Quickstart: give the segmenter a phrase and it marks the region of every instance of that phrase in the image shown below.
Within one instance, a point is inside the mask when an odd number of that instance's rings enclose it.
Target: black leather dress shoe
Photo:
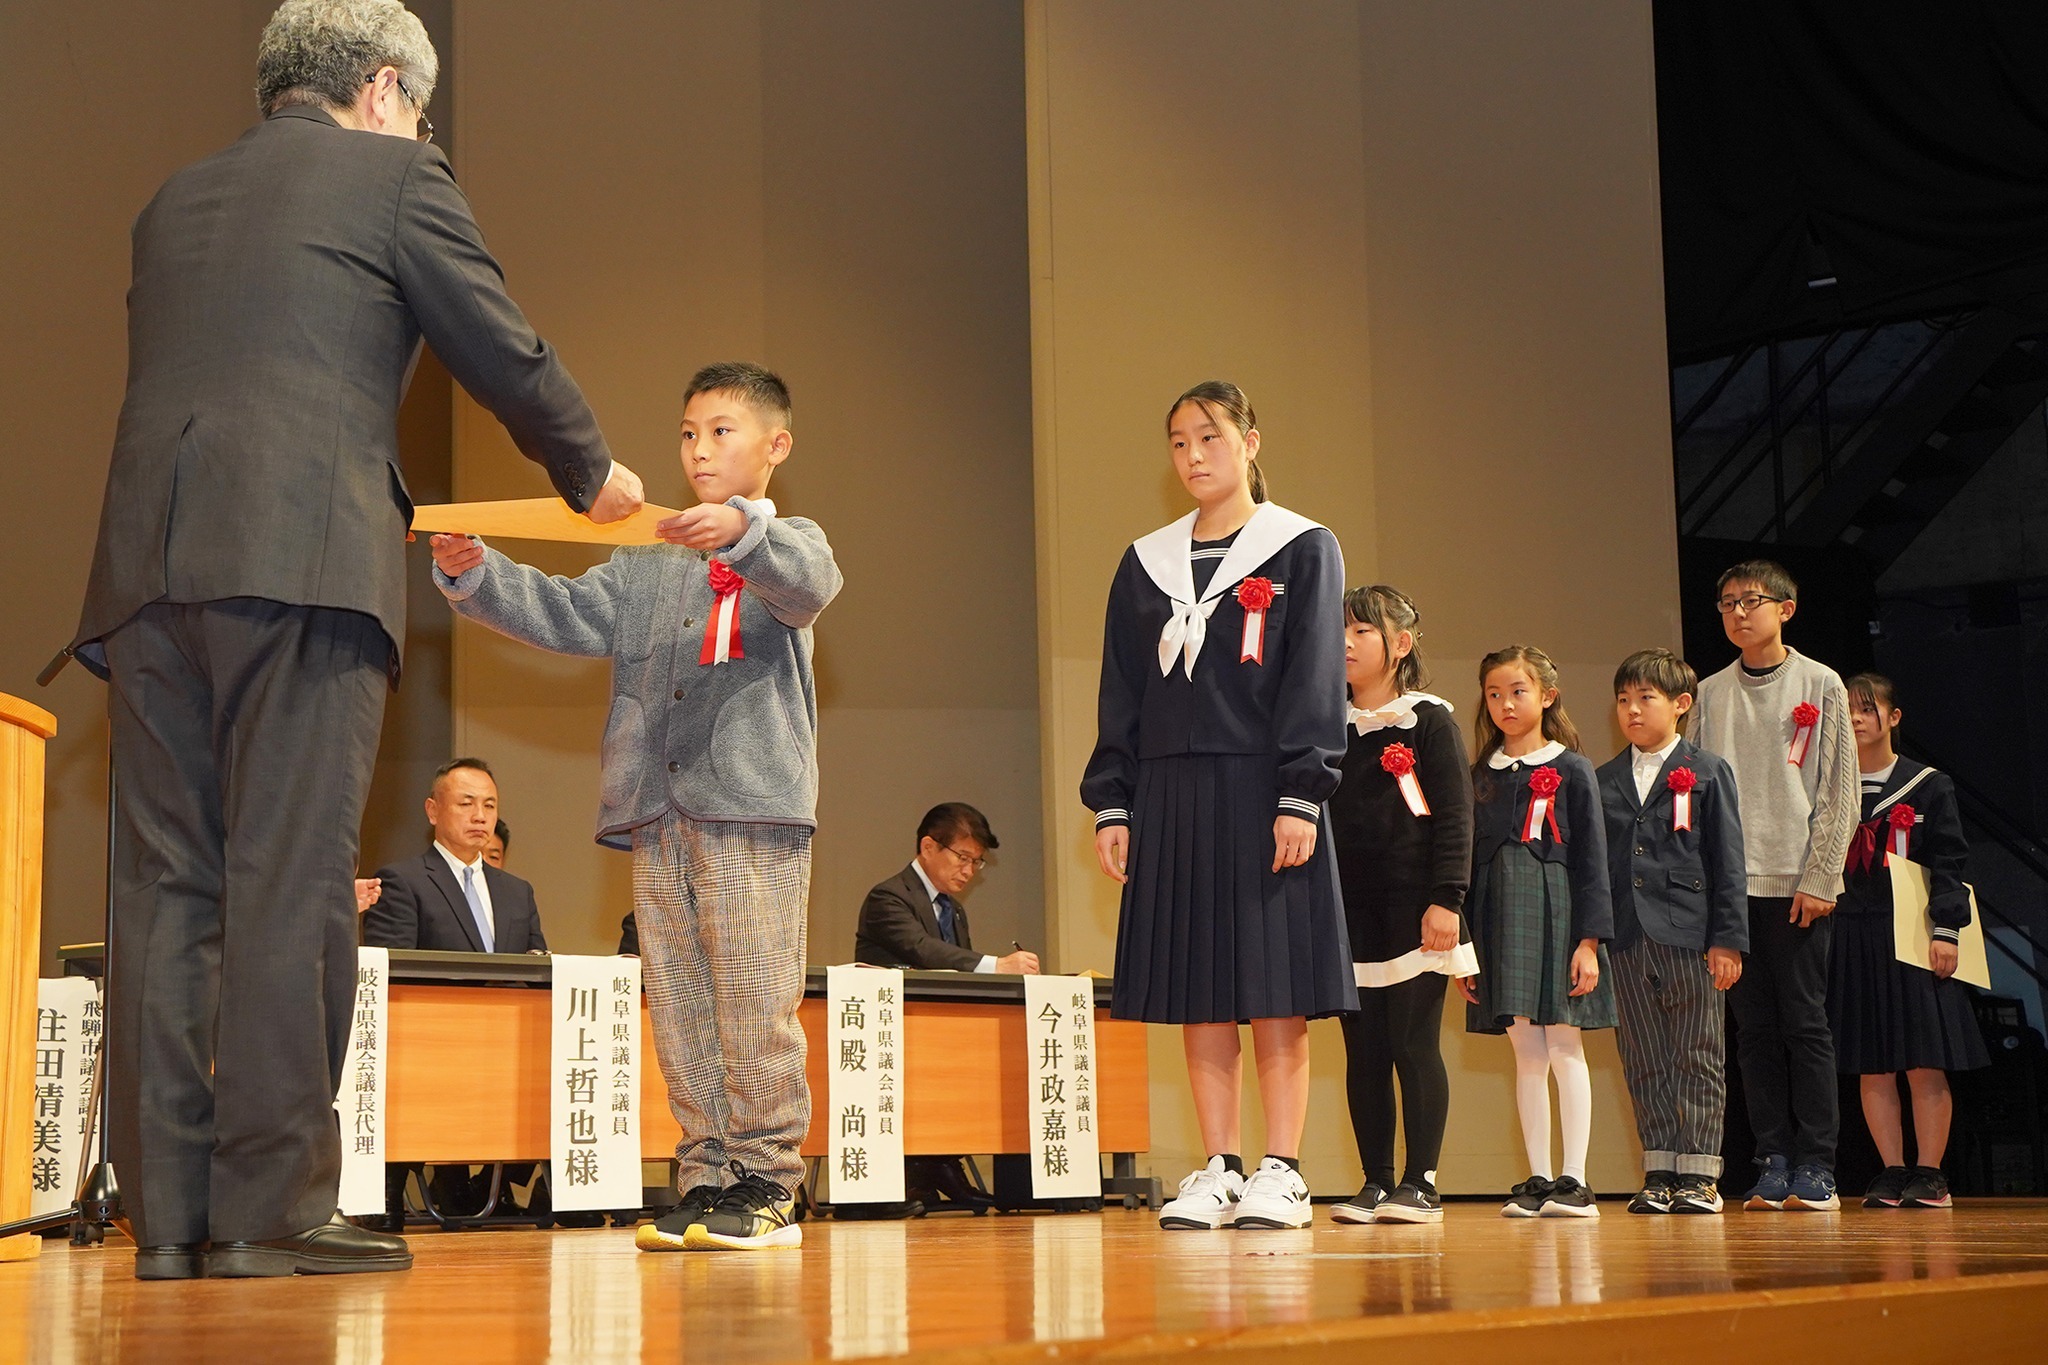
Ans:
[[[262,1242],[233,1241],[213,1243],[207,1271],[212,1278],[270,1277],[303,1274],[367,1273],[410,1269],[414,1261],[404,1239],[356,1227],[338,1213],[327,1223],[288,1237]]]
[[[208,1253],[205,1243],[184,1243],[138,1247],[133,1274],[137,1280],[165,1280],[206,1278],[208,1274]]]

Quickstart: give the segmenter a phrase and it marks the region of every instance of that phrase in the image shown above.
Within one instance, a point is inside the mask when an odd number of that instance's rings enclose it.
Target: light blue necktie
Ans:
[[[463,869],[462,881],[464,894],[480,934],[484,952],[491,953],[495,951],[493,930],[489,918],[484,909],[476,883],[476,866],[468,866]]]

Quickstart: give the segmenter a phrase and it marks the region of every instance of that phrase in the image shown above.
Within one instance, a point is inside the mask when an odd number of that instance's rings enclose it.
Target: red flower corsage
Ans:
[[[1263,663],[1263,642],[1265,613],[1273,604],[1276,594],[1275,587],[1270,579],[1262,577],[1248,577],[1240,582],[1236,591],[1236,599],[1245,612],[1242,634],[1240,662]]]
[[[1412,773],[1416,765],[1415,753],[1405,744],[1396,742],[1387,746],[1381,753],[1380,764],[1384,771],[1397,777]]]
[[[1688,767],[1678,767],[1667,776],[1667,786],[1673,794],[1673,812],[1674,830],[1688,830],[1692,829],[1690,800],[1691,794],[1696,788],[1698,780],[1695,772]]]
[[[713,665],[744,658],[738,617],[739,595],[745,583],[743,577],[722,561],[713,560],[708,563],[708,581],[715,600],[706,621],[706,632],[700,652],[700,665]]]
[[[739,590],[744,584],[744,579],[725,562],[714,560],[709,565],[708,572],[709,584],[715,597],[722,597]]]
[[[1396,778],[1397,786],[1412,814],[1418,817],[1430,815],[1430,809],[1415,773],[1416,757],[1412,749],[1404,744],[1397,742],[1388,745],[1382,752],[1380,762],[1382,769]]]
[[[1562,841],[1554,809],[1553,798],[1562,785],[1562,773],[1552,766],[1541,766],[1531,770],[1529,780],[1532,799],[1522,836],[1524,842],[1534,841],[1540,837],[1546,824],[1554,840]]]
[[[1901,803],[1893,805],[1887,817],[1893,831],[1910,830],[1917,820],[1917,814],[1912,806]]]
[[[1788,762],[1795,766],[1802,766],[1807,755],[1814,730],[1820,718],[1820,708],[1811,702],[1802,702],[1794,707],[1791,717],[1795,727],[1795,732],[1788,749]]]

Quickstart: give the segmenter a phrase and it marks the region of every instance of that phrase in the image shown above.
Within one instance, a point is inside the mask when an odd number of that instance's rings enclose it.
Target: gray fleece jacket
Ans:
[[[668,545],[622,547],[607,561],[572,579],[542,573],[489,549],[484,564],[452,580],[435,568],[435,582],[457,612],[511,637],[555,653],[612,658],[612,702],[603,740],[598,843],[630,849],[632,828],[657,820],[670,808],[696,820],[814,825],[818,782],[812,624],[844,582],[823,531],[812,520],[775,516],[772,502],[728,501],[748,516],[742,539],[714,555],[745,579],[738,606],[741,658],[707,666],[699,661],[713,604],[708,563],[695,551]]]

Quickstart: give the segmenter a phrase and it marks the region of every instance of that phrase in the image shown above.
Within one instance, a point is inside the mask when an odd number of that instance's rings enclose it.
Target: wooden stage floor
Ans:
[[[0,1266],[0,1361],[316,1361],[350,1365],[507,1360],[761,1362],[912,1356],[969,1361],[1184,1359],[1198,1353],[1232,1361],[1456,1357],[1465,1365],[1641,1360],[1745,1365],[1773,1359],[2024,1362],[2048,1359],[2048,1202],[1981,1201],[1943,1212],[1628,1218],[1616,1202],[1600,1220],[1503,1221],[1490,1205],[1454,1204],[1441,1227],[1336,1227],[1319,1207],[1315,1228],[1299,1233],[1162,1233],[1149,1213],[930,1219],[914,1223],[809,1223],[803,1250],[735,1255],[636,1253],[629,1230],[416,1234],[417,1268],[406,1274],[267,1281],[136,1283],[126,1241],[80,1252],[52,1242],[38,1261]]]

